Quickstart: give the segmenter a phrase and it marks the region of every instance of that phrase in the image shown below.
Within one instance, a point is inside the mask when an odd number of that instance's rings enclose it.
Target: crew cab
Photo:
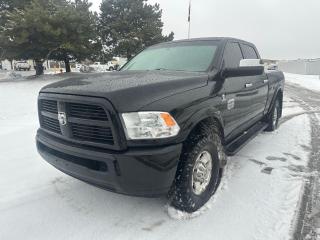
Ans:
[[[254,44],[241,40],[230,38],[203,38],[163,43],[147,48],[132,59],[117,72],[74,75],[69,79],[51,84],[41,89],[38,100],[40,127],[37,133],[36,140],[38,151],[44,159],[62,172],[89,183],[115,192],[138,196],[156,196],[167,194],[171,205],[183,211],[192,212],[204,205],[216,191],[223,170],[227,163],[227,155],[233,155],[251,139],[263,130],[272,131],[276,129],[282,113],[284,82],[284,75],[278,71],[265,71],[260,62],[260,56]]]

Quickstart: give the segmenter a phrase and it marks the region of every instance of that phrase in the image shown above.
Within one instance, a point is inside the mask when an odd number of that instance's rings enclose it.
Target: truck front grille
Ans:
[[[82,104],[76,103],[67,103],[67,109],[68,107],[70,117],[73,117],[82,118],[95,120],[108,121],[108,117],[105,111],[102,107],[93,105]]]
[[[89,126],[81,124],[72,123],[71,127],[72,129],[73,138],[81,140],[98,142],[102,143],[113,144],[113,137],[112,133],[111,128],[107,127],[95,126]]]
[[[39,115],[41,128],[51,133],[57,134],[66,140],[70,139],[70,140],[84,144],[113,149],[115,149],[114,133],[112,121],[111,120],[109,111],[103,106],[96,104],[81,103],[63,100],[41,99],[40,97],[39,102]],[[66,118],[66,122],[60,121],[59,123],[58,114],[64,113]]]
[[[42,127],[45,128],[45,129],[56,133],[61,134],[61,131],[59,121],[57,119],[51,118],[44,116],[42,116]]]
[[[57,102],[58,101],[48,100],[43,99],[42,101],[41,99],[41,103],[40,101],[42,111],[46,111],[52,113],[56,113],[56,114],[58,113]]]

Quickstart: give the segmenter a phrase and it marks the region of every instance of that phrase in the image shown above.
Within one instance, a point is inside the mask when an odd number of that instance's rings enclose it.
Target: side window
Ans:
[[[241,47],[243,51],[244,57],[246,59],[258,59],[258,56],[254,48],[250,46],[245,44],[241,44]]]
[[[231,43],[227,43],[224,53],[224,59],[225,67],[228,68],[235,68],[239,67],[240,60],[243,59],[242,53],[240,47],[238,43],[232,42]]]

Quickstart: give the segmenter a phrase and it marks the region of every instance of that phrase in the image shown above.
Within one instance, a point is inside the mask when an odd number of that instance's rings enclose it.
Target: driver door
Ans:
[[[225,98],[224,110],[222,113],[224,119],[225,129],[225,134],[227,139],[231,139],[247,129],[251,119],[255,113],[254,109],[252,107],[252,99],[256,99],[255,98],[258,92],[252,83],[254,77],[238,76],[240,77],[229,77],[225,78],[222,92]],[[237,42],[228,42],[226,45],[223,57],[223,68],[235,68],[239,67],[240,60],[244,59],[239,43]]]

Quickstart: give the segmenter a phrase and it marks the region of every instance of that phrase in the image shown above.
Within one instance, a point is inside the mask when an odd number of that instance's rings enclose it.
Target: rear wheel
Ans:
[[[280,117],[281,109],[280,100],[281,99],[277,98],[272,109],[272,110],[269,115],[267,120],[268,122],[268,126],[266,130],[267,131],[273,131],[277,129],[278,127]]]
[[[194,212],[205,204],[215,192],[220,179],[221,163],[225,155],[219,134],[217,129],[214,125],[210,127],[202,125],[199,130],[192,133],[186,143],[185,143],[179,164],[176,176],[170,195],[171,206],[186,212]]]

